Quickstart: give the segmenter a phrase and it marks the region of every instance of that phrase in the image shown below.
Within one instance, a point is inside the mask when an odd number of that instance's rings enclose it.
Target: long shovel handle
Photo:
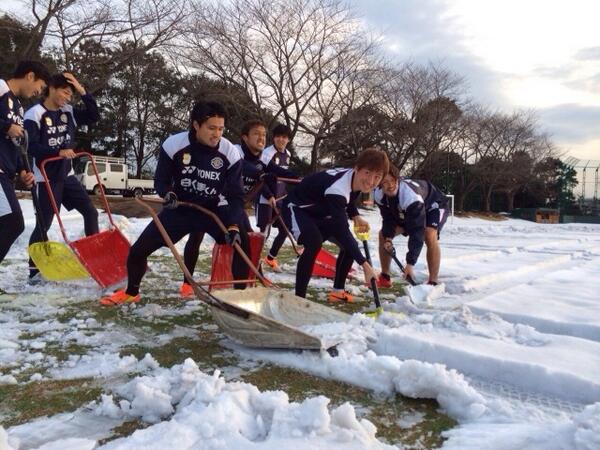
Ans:
[[[288,237],[297,256],[300,256],[301,253],[298,251],[295,240],[289,229],[285,223],[278,208],[274,207],[274,211],[276,219],[278,220],[287,236]]]
[[[416,282],[410,275],[406,274],[406,272],[404,266],[398,258],[397,258],[395,249],[393,246],[391,251],[386,249],[384,250],[391,256],[394,261],[399,267],[402,272],[405,276],[408,283],[412,286],[416,286],[417,284]]]
[[[376,308],[377,312],[382,310],[381,302],[380,301],[378,288],[377,286],[377,282],[375,278],[371,278],[371,288],[373,292]]]
[[[277,181],[290,184],[298,184],[303,180],[301,179],[293,178],[277,177]]]
[[[273,282],[264,277],[257,268],[252,262],[245,252],[238,243],[234,243],[233,246],[234,248],[252,271],[259,279],[265,287],[276,287]],[[199,210],[212,218],[221,230],[226,234],[229,232],[218,216],[213,212],[208,209],[190,202],[186,202],[178,201],[177,204]]]
[[[279,210],[275,207],[274,211],[276,219],[280,222],[284,231],[289,239],[296,254],[299,256],[301,255],[297,247],[297,244],[293,236],[284,221]],[[322,262],[317,259],[314,263],[326,269],[331,270],[335,273],[335,267],[329,265]],[[347,278],[354,279],[357,278],[349,273]]]
[[[376,278],[372,278],[370,281],[371,288],[373,292],[376,307],[376,311],[382,311],[382,307],[380,301]],[[372,265],[371,257],[367,240],[362,240],[366,258],[370,265]]]
[[[54,194],[51,187],[50,181],[45,168],[47,163],[63,160],[66,157],[58,156],[48,158],[44,159],[40,165],[40,171],[45,183],[46,189],[53,209],[58,221],[61,232],[66,243],[70,244],[70,241],[66,233],[66,230],[63,224],[55,198]],[[110,208],[99,174],[93,155],[87,152],[77,152],[75,158],[84,157],[88,157],[92,165],[94,172],[100,191],[105,211],[108,217],[110,223],[113,228],[117,228],[114,222]]]
[[[210,305],[243,318],[247,319],[250,315],[248,311],[227,303],[221,301],[199,286],[194,280],[192,275],[187,268],[183,259],[175,247],[171,239],[155,211],[150,205],[140,198],[134,198],[138,203],[148,210],[163,239],[171,251],[177,262],[184,274],[186,281],[191,285],[196,297]]]
[[[34,183],[30,190],[38,224],[41,232],[43,241],[47,242],[48,240],[45,221],[40,209],[39,200],[37,193],[37,183]],[[19,148],[25,167],[28,172],[32,172],[31,166],[29,162],[28,153],[28,145],[29,143],[27,130],[23,129],[23,136],[21,140],[13,139],[13,143]]]
[[[234,248],[252,271],[266,287],[276,287],[274,283],[264,277],[248,257],[242,248],[236,243],[233,244]],[[208,209],[190,202],[178,201],[177,205],[189,207],[200,211],[212,218],[225,235],[229,232],[218,216],[213,212]],[[144,201],[153,203],[162,204],[164,203],[161,199],[153,199],[145,198]]]

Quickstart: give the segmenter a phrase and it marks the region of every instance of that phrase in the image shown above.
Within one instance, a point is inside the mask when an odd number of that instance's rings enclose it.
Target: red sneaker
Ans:
[[[332,303],[343,302],[353,303],[353,296],[349,293],[345,291],[331,291],[328,296],[328,301]]]
[[[141,298],[140,294],[133,296],[126,293],[125,290],[121,289],[116,291],[112,294],[104,297],[100,299],[100,304],[104,306],[117,306],[122,304],[133,303],[137,303]]]
[[[385,275],[382,273],[378,276],[377,282],[377,286],[380,288],[388,288],[392,287],[391,277],[390,279],[389,275]]]
[[[181,297],[186,298],[193,297],[195,294],[192,286],[184,281],[181,286],[179,292]]]

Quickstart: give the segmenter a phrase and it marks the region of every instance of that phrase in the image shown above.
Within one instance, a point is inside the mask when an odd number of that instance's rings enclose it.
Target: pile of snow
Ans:
[[[172,448],[175,436],[177,449],[208,448],[259,448],[354,449],[371,448],[375,449],[394,448],[377,441],[375,425],[366,420],[358,420],[353,407],[347,403],[333,409],[329,409],[329,399],[322,396],[309,398],[301,403],[290,403],[287,394],[281,391],[261,393],[254,385],[239,382],[225,383],[218,370],[212,375],[204,374],[191,359],[187,359],[183,364],[160,370],[150,376],[137,377],[118,390],[118,403],[112,396],[104,396],[94,408],[95,414],[128,419],[136,418],[156,424],[135,432],[131,437],[113,441],[101,448],[106,449],[159,449]]]

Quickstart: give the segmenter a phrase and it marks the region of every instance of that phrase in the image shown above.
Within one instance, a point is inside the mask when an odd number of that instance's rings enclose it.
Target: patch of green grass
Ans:
[[[121,357],[132,354],[139,359],[143,358],[147,352],[163,367],[171,367],[177,364],[181,364],[186,358],[192,358],[198,365],[201,369],[212,371],[216,367],[221,367],[235,364],[237,359],[224,353],[223,349],[219,343],[221,336],[213,332],[199,329],[197,338],[183,337],[175,338],[171,340],[165,345],[153,347],[134,345],[123,347],[120,352]]]
[[[208,315],[208,310],[200,309],[195,309],[184,314],[159,314],[155,316],[152,315],[145,317],[136,314],[132,308],[114,307],[104,307],[96,303],[89,306],[89,313],[103,326],[113,323],[131,331],[143,331],[147,333],[158,334],[170,333],[175,326],[194,327],[205,320]],[[139,308],[149,304],[156,304],[166,309],[177,309],[185,307],[186,301],[177,296],[164,297],[155,291],[153,292],[148,292],[136,306]]]
[[[134,420],[125,422],[118,426],[113,428],[111,436],[107,438],[98,441],[98,445],[102,446],[103,445],[118,438],[127,437],[134,433],[135,431],[143,429],[149,427],[151,424],[146,423],[139,420]]]
[[[34,340],[44,335],[44,333],[42,332],[36,333],[22,332],[19,336],[19,341]]]
[[[383,398],[369,391],[338,381],[324,379],[288,368],[266,365],[242,375],[242,380],[258,387],[261,391],[272,390],[282,390],[287,393],[291,401],[299,402],[310,396],[323,395],[329,397],[333,407],[349,402],[358,409],[363,417],[374,423],[378,430],[377,436],[390,443],[401,443],[408,447],[414,446],[418,448],[437,448],[443,443],[442,432],[451,428],[456,425],[455,421],[438,411],[439,405],[435,400],[412,399],[397,395],[392,398]],[[413,415],[418,414],[424,417],[420,422],[409,428],[401,428],[398,424],[398,419],[405,414]]]
[[[378,427],[378,437],[390,443],[396,443],[400,442],[407,448],[439,448],[443,443],[442,433],[456,426],[456,422],[448,416],[439,412],[439,405],[435,400],[425,399],[412,399],[399,396],[373,404],[365,416]],[[408,428],[401,428],[397,421],[404,415],[413,416],[419,414],[423,419]]]
[[[212,267],[212,257],[206,257],[204,258],[199,258],[195,268],[195,275],[199,277],[199,274],[203,274],[207,275],[211,273]]]
[[[58,342],[50,342],[44,349],[44,353],[47,355],[54,356],[60,361],[67,361],[70,355],[85,355],[91,347],[73,342],[62,343]]]
[[[284,245],[280,250],[277,256],[277,259],[280,266],[284,264],[291,264],[295,265],[297,261],[297,256],[291,245]],[[268,252],[268,247],[263,253]]]
[[[79,379],[75,380],[47,380],[18,385],[0,386],[0,414],[4,428],[28,422],[38,417],[73,411],[93,400],[97,399],[102,391],[91,379]]]

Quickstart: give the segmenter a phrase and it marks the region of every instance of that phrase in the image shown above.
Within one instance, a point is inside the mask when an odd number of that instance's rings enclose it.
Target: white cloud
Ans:
[[[600,40],[597,23],[600,12],[600,2],[592,0],[571,0],[567,2],[559,0],[419,0],[376,1],[356,0],[358,12],[364,14],[366,22],[386,32],[386,45],[400,61],[408,59],[423,63],[442,60],[446,66],[468,80],[475,100],[485,105],[510,111],[519,108],[551,110],[566,104],[579,108],[579,114],[562,116],[560,122],[551,119],[544,113],[541,117],[541,125],[554,135],[558,143],[567,149],[576,148],[580,151],[600,153],[600,126],[588,127],[589,121],[581,117],[597,118],[596,108],[600,108]]]

